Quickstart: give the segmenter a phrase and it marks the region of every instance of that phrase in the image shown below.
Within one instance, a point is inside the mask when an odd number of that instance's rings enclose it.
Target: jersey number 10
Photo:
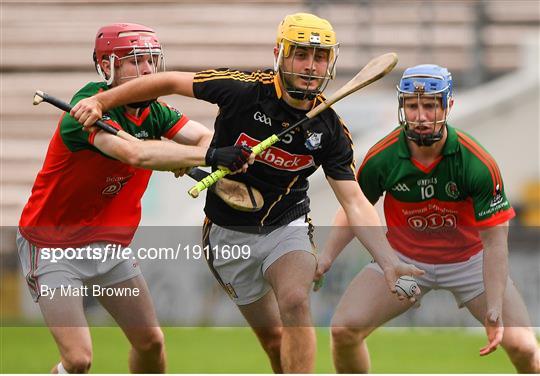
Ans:
[[[430,184],[424,187],[420,187],[421,191],[421,196],[423,200],[428,199],[434,196],[434,186]]]

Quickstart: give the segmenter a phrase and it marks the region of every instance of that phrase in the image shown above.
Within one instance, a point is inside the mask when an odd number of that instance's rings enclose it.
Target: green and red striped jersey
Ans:
[[[105,241],[126,245],[130,243],[141,217],[141,199],[151,175],[151,170],[136,168],[105,155],[93,145],[95,134],[84,131],[81,125],[70,116],[64,113],[50,142],[43,166],[36,177],[31,196],[23,210],[19,223],[20,233],[32,243],[40,247],[76,247],[99,241]],[[135,117],[126,113],[124,107],[113,109],[105,117],[107,122],[118,129],[122,129],[140,139],[158,139],[162,136],[172,138],[187,122],[188,118],[164,103],[155,102],[141,112],[140,117]],[[106,83],[89,83],[76,94],[71,101],[72,105],[107,88]]]
[[[357,178],[361,188],[370,202],[375,204],[385,191],[384,210],[388,229],[387,237],[392,247],[404,255],[421,262],[436,264],[466,261],[483,248],[479,234],[479,229],[500,224],[514,217],[515,213],[505,195],[503,183],[499,169],[495,161],[481,145],[469,135],[448,125],[447,129],[448,135],[441,155],[431,166],[424,166],[411,158],[405,135],[401,128],[396,129],[372,147],[366,155],[357,173]]]

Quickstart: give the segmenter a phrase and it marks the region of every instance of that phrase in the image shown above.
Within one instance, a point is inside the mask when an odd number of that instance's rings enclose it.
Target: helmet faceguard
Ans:
[[[311,100],[324,91],[329,81],[335,77],[336,63],[339,52],[339,45],[336,41],[335,33],[329,22],[314,15],[305,13],[298,13],[285,17],[278,27],[277,43],[278,53],[274,61],[274,69],[278,74],[284,88],[291,97],[302,100],[306,99]],[[313,51],[313,57],[310,69],[304,73],[298,73],[291,71],[295,63],[294,59],[298,49],[307,49]],[[314,75],[313,68],[315,58],[320,50],[326,51],[328,62],[324,75]],[[299,76],[306,82],[305,87],[299,87],[292,84]],[[290,68],[285,67],[283,60],[292,56]],[[314,80],[318,82],[316,88],[310,88]]]
[[[420,146],[430,146],[442,139],[447,122],[447,118],[453,93],[453,84],[451,74],[446,68],[430,64],[425,64],[409,68],[405,70],[397,88],[398,96],[398,117],[400,125],[404,128],[406,137]],[[410,126],[417,127],[421,123],[416,121],[411,121],[406,118],[404,107],[405,99],[417,98],[418,103],[420,108],[420,98],[432,98],[437,101],[440,99],[444,113],[443,119],[434,121],[433,133],[421,134],[414,131]],[[437,132],[437,125],[441,125]]]
[[[153,29],[147,27],[142,25],[127,23],[118,23],[105,26],[99,29],[96,36],[94,54],[93,56],[96,69],[99,75],[110,85],[115,81],[115,68],[118,68],[123,60],[133,58],[136,65],[142,56],[149,56],[153,73],[165,70],[165,65],[162,48]],[[137,74],[132,76],[116,77],[120,80],[125,80],[135,78],[141,75],[140,69],[137,65]],[[110,71],[109,76],[104,72],[102,64],[104,60],[109,61]]]

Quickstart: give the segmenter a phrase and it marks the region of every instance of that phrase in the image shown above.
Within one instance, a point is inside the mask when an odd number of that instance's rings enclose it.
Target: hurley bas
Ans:
[[[87,285],[80,286],[62,285],[58,288],[51,289],[46,285],[40,285],[40,297],[47,297],[52,300],[58,292],[59,297],[85,297],[89,296],[98,297],[109,297],[114,296],[119,297],[123,296],[128,297],[135,296],[139,296],[140,292],[140,288],[118,287],[103,287],[99,285],[85,286]]]

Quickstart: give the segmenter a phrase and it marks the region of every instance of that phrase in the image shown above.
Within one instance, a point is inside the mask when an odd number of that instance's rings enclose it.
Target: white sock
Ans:
[[[69,374],[69,372],[67,372],[62,363],[61,361],[57,366],[58,375],[59,374]]]

